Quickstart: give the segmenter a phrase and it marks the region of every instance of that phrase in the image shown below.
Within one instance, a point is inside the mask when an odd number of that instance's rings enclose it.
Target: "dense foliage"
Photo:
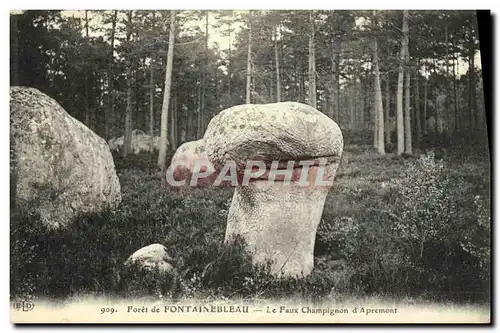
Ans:
[[[367,134],[375,125],[372,41],[376,38],[378,42],[378,60],[384,105],[387,110],[385,127],[393,132],[396,104],[398,54],[401,42],[402,11],[316,11],[312,14],[306,11],[252,11],[252,53],[248,60],[248,11],[182,11],[177,18],[173,71],[169,121],[170,148],[174,149],[183,142],[201,137],[211,117],[225,108],[245,102],[247,61],[252,61],[251,101],[255,103],[276,102],[279,88],[282,101],[309,102],[308,41],[310,31],[309,20],[314,19],[317,108],[334,118],[343,129]],[[150,106],[153,110],[153,133],[159,135],[168,42],[169,11],[91,11],[26,11],[19,15],[11,15],[11,84],[35,87],[55,98],[67,111],[106,139],[124,135],[128,85],[131,84],[132,128],[149,132]],[[476,15],[474,11],[409,11],[409,60],[406,64],[410,74],[410,105],[412,112],[412,139],[416,147],[436,146],[453,139],[453,144],[485,138],[484,105],[481,70],[478,54],[479,45]],[[395,137],[386,141],[387,150],[391,152]],[[111,54],[111,39],[115,45]]]

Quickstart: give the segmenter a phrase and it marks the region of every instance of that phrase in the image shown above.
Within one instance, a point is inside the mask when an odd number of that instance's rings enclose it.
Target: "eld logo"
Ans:
[[[13,303],[13,308],[18,311],[22,310],[24,312],[32,311],[34,309],[35,305],[33,302],[29,301],[24,301],[24,300],[22,301],[18,301]]]

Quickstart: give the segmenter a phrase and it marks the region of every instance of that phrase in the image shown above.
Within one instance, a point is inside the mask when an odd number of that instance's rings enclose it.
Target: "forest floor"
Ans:
[[[393,248],[393,242],[384,238],[386,220],[381,219],[391,202],[390,183],[403,178],[408,167],[419,156],[399,157],[394,154],[381,156],[368,147],[351,145],[346,147],[344,160],[339,169],[335,183],[327,198],[316,241],[314,272],[304,281],[291,281],[279,282],[252,266],[242,248],[223,246],[227,214],[233,192],[233,188],[195,188],[186,192],[167,187],[158,177],[155,168],[156,155],[150,154],[115,160],[122,191],[122,203],[116,211],[94,216],[82,216],[69,231],[52,231],[45,234],[44,242],[40,244],[40,235],[31,235],[25,230],[13,231],[12,240],[23,236],[35,245],[34,255],[27,256],[23,251],[25,244],[11,250],[21,267],[11,267],[11,296],[29,294],[44,299],[74,299],[84,295],[115,297],[153,297],[157,291],[177,299],[298,299],[323,302],[329,300],[351,304],[363,298],[381,301],[396,299],[411,305],[439,304],[447,306],[456,300],[465,306],[472,304],[488,304],[489,288],[478,282],[477,277],[466,279],[462,277],[469,266],[444,272],[452,277],[429,279],[440,285],[434,290],[427,285],[413,280],[412,271],[408,275],[407,259]],[[473,210],[471,200],[476,196],[490,197],[489,161],[472,158],[467,159],[444,153],[441,157],[446,161],[446,172],[454,185],[447,194],[462,213]],[[123,264],[128,256],[140,248],[154,243],[164,244],[176,262],[180,280],[159,283],[142,278],[135,282],[131,276],[123,276]],[[364,233],[355,235],[355,239],[347,239],[334,230],[341,222],[354,220],[363,226]],[[454,297],[458,290],[445,287],[455,283],[466,295]],[[353,231],[341,225],[347,235]],[[420,270],[422,281],[428,277]],[[455,261],[450,259],[450,268]]]

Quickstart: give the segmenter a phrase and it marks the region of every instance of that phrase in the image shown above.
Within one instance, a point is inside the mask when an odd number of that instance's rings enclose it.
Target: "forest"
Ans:
[[[43,11],[28,11],[21,15],[10,15],[14,26],[11,47],[11,84],[35,87],[53,97],[72,115],[107,140],[137,129],[159,137],[162,108],[167,108],[169,149],[174,151],[181,143],[200,138],[209,120],[221,110],[237,104],[295,101],[309,104],[333,118],[345,132],[358,136],[371,136],[379,153],[395,151],[400,154],[448,140],[473,139],[485,135],[485,117],[476,15],[475,11],[417,11],[411,14],[398,11],[255,11],[250,13],[237,11],[183,11],[174,17],[174,45],[169,98],[165,106],[165,88],[171,19],[169,11],[83,11],[63,15],[59,12]],[[217,41],[210,43],[210,32],[217,34]],[[220,48],[221,40],[227,48]]]
[[[82,293],[115,293],[124,279],[115,277],[123,260],[136,249],[156,241],[166,245],[180,261],[181,277],[174,289],[179,295],[239,295],[285,297],[293,291],[300,295],[356,297],[361,294],[417,297],[441,301],[482,301],[489,298],[490,224],[490,167],[478,24],[476,11],[350,10],[262,10],[240,11],[96,10],[64,11],[31,10],[10,14],[10,85],[34,87],[53,98],[71,115],[107,141],[124,136],[123,148],[113,156],[122,188],[123,201],[118,212],[82,217],[71,231],[46,232],[44,238],[57,239],[61,246],[37,241],[40,236],[28,228],[11,228],[11,244],[11,254],[23,259],[11,264],[11,295],[67,296]],[[155,175],[169,165],[169,159],[181,144],[202,138],[210,120],[221,111],[234,105],[275,103],[287,101],[306,103],[327,115],[339,125],[344,139],[344,155],[334,187],[327,199],[315,243],[315,271],[304,281],[275,281],[261,271],[250,269],[241,249],[221,246],[231,193],[224,189],[195,190],[187,195],[167,188]],[[134,154],[131,140],[134,129],[161,138],[159,150]],[[35,244],[35,253],[23,253],[26,244]],[[57,266],[72,274],[57,272]],[[129,294],[137,287],[128,287]]]

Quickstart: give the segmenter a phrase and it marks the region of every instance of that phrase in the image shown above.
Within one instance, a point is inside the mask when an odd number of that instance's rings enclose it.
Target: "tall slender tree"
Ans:
[[[109,55],[108,76],[108,112],[105,111],[104,117],[105,129],[104,134],[106,140],[109,139],[110,133],[110,123],[114,117],[115,99],[113,70],[114,58],[114,54],[115,48],[114,48],[116,28],[117,19],[118,11],[114,9],[111,19],[112,28],[111,26],[110,51]]]
[[[404,126],[405,136],[405,153],[412,154],[412,129],[411,125],[410,92],[410,86],[411,78],[409,62],[410,58],[409,53],[409,37],[408,26],[403,37],[405,40],[405,52],[404,50],[405,58],[405,70],[406,74],[405,95],[405,122]],[[406,13],[407,17],[406,22],[408,21],[408,12]]]
[[[385,139],[387,144],[391,144],[391,133],[392,135],[390,128],[390,77],[389,73],[387,73],[386,78],[386,82],[385,103],[385,131],[386,139]]]
[[[378,47],[377,38],[374,38],[373,54],[374,70],[374,76],[375,80],[374,84],[375,96],[375,106],[376,120],[375,127],[376,147],[379,154],[383,155],[385,154],[384,135],[384,115],[382,95],[381,88],[379,67],[378,54]]]
[[[127,79],[126,102],[126,109],[124,129],[124,135],[123,156],[127,156],[132,150],[132,64],[133,60],[130,54],[126,60],[126,75]],[[127,20],[126,24],[127,28],[126,37],[126,42],[129,43],[131,38],[132,32],[132,10],[127,10]]]
[[[166,170],[166,163],[168,144],[168,118],[170,99],[172,77],[172,73],[174,53],[176,15],[176,11],[171,9],[170,16],[170,25],[169,38],[165,79],[165,85],[163,99],[161,118],[161,132],[158,162],[158,167],[163,175]]]
[[[280,72],[280,68],[279,47],[279,41],[280,35],[279,24],[277,24],[274,29],[274,35],[275,39],[274,44],[275,54],[276,76],[276,102],[281,102],[281,91]]]
[[[314,43],[315,34],[314,11],[311,11],[309,17],[310,23],[309,21],[310,26],[309,41],[309,69],[308,73],[309,95],[309,103],[312,107],[317,108],[316,89],[316,70],[315,47],[315,41]]]
[[[403,25],[402,30],[403,34],[402,39],[402,44],[399,57],[400,59],[398,75],[397,98],[396,123],[397,121],[397,154],[400,155],[404,152],[405,145],[404,144],[404,126],[403,103],[403,91],[404,79],[405,59],[405,55],[408,31],[408,10],[403,10]]]
[[[252,69],[252,12],[250,9],[248,16],[248,38],[247,61],[246,84],[246,104],[250,104],[251,102]]]

